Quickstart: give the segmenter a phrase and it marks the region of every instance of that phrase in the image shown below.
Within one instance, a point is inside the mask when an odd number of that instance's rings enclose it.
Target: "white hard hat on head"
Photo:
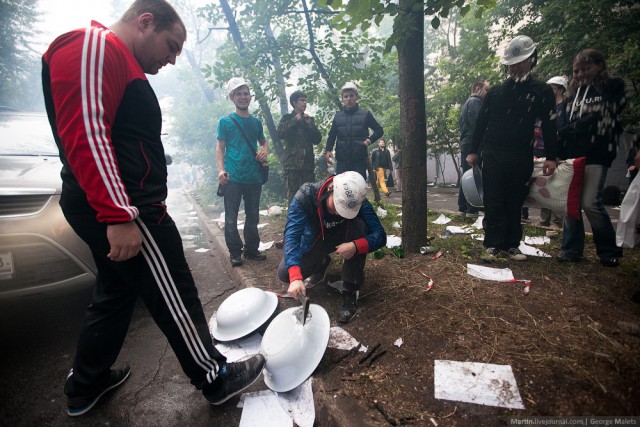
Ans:
[[[567,87],[567,80],[565,77],[561,76],[555,76],[551,78],[545,83],[550,84],[554,84],[560,86],[562,86],[566,91]]]
[[[227,92],[230,98],[233,95],[234,91],[240,87],[245,86],[250,87],[249,83],[243,78],[239,77],[232,77],[228,82],[226,88]]]
[[[333,180],[333,192],[335,209],[340,216],[349,219],[353,219],[358,213],[360,208],[366,197],[366,183],[363,177],[359,173],[352,171],[347,171],[335,176]]]
[[[512,39],[507,46],[504,51],[501,61],[503,65],[511,65],[519,63],[530,57],[536,51],[536,45],[530,37],[523,35],[519,35]]]
[[[356,85],[352,82],[348,82],[346,83],[345,83],[341,90],[341,94],[342,93],[347,90],[351,90],[354,91],[357,96],[358,94],[358,90]]]

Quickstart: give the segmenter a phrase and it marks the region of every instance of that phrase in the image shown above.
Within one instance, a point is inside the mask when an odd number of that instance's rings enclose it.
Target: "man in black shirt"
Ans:
[[[557,166],[556,156],[555,98],[550,86],[532,78],[531,71],[537,61],[536,45],[531,38],[521,35],[512,39],[504,51],[502,62],[509,75],[509,79],[503,83],[490,89],[485,96],[474,131],[470,153],[465,160],[472,166],[479,162],[478,152],[482,152],[484,199],[485,215],[483,225],[485,232],[484,245],[487,253],[482,258],[490,262],[502,256],[519,261],[528,259],[518,249],[522,236],[520,214],[528,189],[529,179],[533,170],[533,148],[532,143],[536,118],[540,118],[545,147],[546,160],[543,167],[543,175],[550,176]]]

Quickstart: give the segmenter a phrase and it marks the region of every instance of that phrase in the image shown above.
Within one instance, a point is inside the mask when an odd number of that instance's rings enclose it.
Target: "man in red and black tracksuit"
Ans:
[[[74,364],[65,384],[69,416],[79,416],[90,410],[104,393],[122,384],[129,377],[129,367],[111,369],[122,347],[138,296],[142,299],[169,342],[191,382],[213,404],[220,404],[258,379],[264,363],[261,355],[244,362],[226,364],[226,358],[215,349],[193,279],[185,259],[178,230],[165,207],[167,170],[161,136],[162,117],[159,104],[145,74],[155,74],[168,63],[174,64],[186,38],[186,29],[174,9],[165,0],[136,0],[120,20],[108,28],[93,21],[90,28],[72,31],[57,38],[49,47],[43,58],[43,88],[48,116],[63,164],[61,206],[67,220],[92,251],[99,272],[92,303],[88,308],[77,346]]]

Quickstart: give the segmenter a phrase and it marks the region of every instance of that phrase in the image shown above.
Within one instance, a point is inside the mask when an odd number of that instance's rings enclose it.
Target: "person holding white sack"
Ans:
[[[609,216],[602,202],[602,193],[608,170],[616,156],[617,143],[622,127],[618,120],[618,116],[626,103],[624,84],[621,78],[610,78],[603,53],[595,49],[584,49],[577,54],[573,62],[573,79],[570,85],[571,97],[567,103],[568,124],[559,130],[561,158],[586,157],[585,173],[581,199],[581,207],[588,219],[592,228],[596,252],[601,264],[607,267],[618,267],[623,253],[622,248],[616,245],[616,234]],[[566,216],[563,226],[563,238],[560,253],[557,258],[559,262],[577,262],[582,261],[585,241],[584,223],[581,214],[578,219]]]

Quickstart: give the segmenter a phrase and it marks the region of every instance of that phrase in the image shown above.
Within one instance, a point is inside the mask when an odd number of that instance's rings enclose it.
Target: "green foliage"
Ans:
[[[41,84],[33,84],[40,81],[40,66],[39,55],[32,46],[34,37],[38,32],[34,25],[40,22],[39,15],[36,10],[37,0],[1,0],[0,5],[0,47],[0,105],[29,110],[42,109],[44,105],[42,101]]]

